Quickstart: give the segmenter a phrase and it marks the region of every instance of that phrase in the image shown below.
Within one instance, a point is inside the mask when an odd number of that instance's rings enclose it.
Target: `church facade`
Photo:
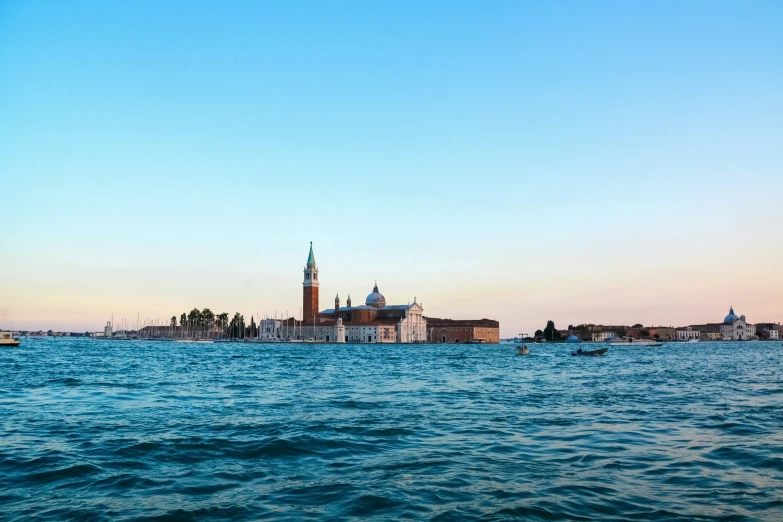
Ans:
[[[738,317],[734,312],[733,307],[730,307],[729,314],[724,318],[724,322],[721,326],[721,333],[724,340],[748,340],[755,335],[755,325],[748,324],[744,315]]]
[[[423,306],[414,299],[412,303],[400,305],[389,305],[378,289],[377,282],[362,305],[352,306],[350,294],[347,298],[346,306],[341,307],[339,295],[335,297],[334,308],[319,311],[319,273],[311,243],[307,262],[304,268],[303,291],[302,322],[296,321],[293,327],[295,338],[325,342],[386,343],[415,343],[427,341],[427,324],[423,314]]]
[[[702,340],[714,340],[733,341],[750,340],[756,336],[756,326],[748,323],[744,315],[738,316],[734,313],[733,307],[730,307],[729,313],[724,319],[722,323],[711,323],[700,325],[691,325],[689,329],[699,331]]]

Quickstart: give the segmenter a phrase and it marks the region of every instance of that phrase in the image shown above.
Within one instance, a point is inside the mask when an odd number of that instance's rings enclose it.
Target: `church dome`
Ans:
[[[368,295],[366,301],[366,306],[371,306],[376,308],[380,308],[386,306],[386,302],[385,297],[378,291],[377,282],[373,288],[373,292]]]
[[[727,324],[733,324],[735,321],[740,319],[734,312],[733,307],[730,307],[729,315],[727,315],[724,319],[724,323]]]

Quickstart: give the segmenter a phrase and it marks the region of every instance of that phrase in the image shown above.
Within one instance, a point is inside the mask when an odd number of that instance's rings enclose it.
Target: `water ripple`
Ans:
[[[666,346],[656,350],[630,347],[612,348],[604,358],[572,358],[566,346],[535,346],[530,357],[518,357],[511,346],[202,345],[51,339],[0,352],[4,375],[0,387],[0,520],[276,520],[365,519],[400,520],[780,520],[783,510],[783,395],[780,349],[772,343],[706,343]]]

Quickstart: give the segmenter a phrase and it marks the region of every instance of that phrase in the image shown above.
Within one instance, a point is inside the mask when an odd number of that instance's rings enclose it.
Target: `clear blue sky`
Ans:
[[[312,239],[322,271],[322,308],[330,307],[335,291],[363,298],[376,278],[390,302],[423,301],[428,315],[456,317],[488,316],[501,319],[505,335],[542,326],[542,321],[674,323],[722,319],[731,304],[754,320],[783,320],[783,234],[783,2],[775,2],[45,2],[0,2],[0,179],[3,197],[0,285],[0,327],[48,326],[96,329],[109,315],[165,317],[198,306],[248,314],[299,310],[302,268]]]

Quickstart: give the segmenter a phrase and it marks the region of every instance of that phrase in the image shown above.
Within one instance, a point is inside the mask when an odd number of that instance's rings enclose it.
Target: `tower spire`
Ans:
[[[310,268],[315,268],[316,266],[315,258],[314,257],[312,241],[310,243],[310,248],[307,263],[307,267]]]

